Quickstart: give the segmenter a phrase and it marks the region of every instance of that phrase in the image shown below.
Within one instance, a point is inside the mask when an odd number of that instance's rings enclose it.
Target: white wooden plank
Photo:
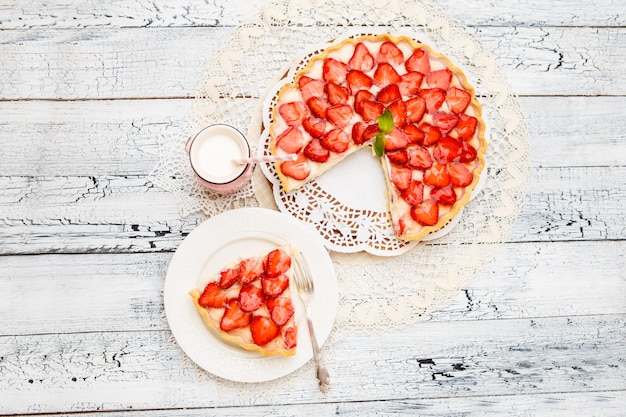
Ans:
[[[159,159],[158,138],[162,135],[176,135],[183,131],[191,111],[193,99],[177,100],[11,101],[0,102],[0,176],[60,176],[145,175],[151,172]],[[626,158],[626,148],[621,143],[626,126],[622,109],[626,107],[626,97],[520,97],[519,101],[527,120],[531,143],[532,165],[536,167],[580,167],[622,165]]]
[[[149,98],[190,97],[196,93],[203,69],[221,45],[228,40],[229,28],[156,28],[144,31],[132,29],[84,29],[77,31],[43,29],[3,31],[5,39],[0,45],[0,76],[4,81],[0,86],[0,98],[11,99]],[[571,28],[565,27],[525,28],[480,27],[474,30],[477,36],[494,54],[516,92],[521,95],[625,95],[626,85],[618,82],[625,72],[626,30],[611,28]],[[245,95],[259,96],[260,91],[243,91]]]
[[[626,365],[621,354],[626,347],[624,332],[626,315],[611,315],[463,322],[425,322],[385,336],[349,336],[333,344],[334,358],[328,364],[334,385],[327,395],[320,394],[311,372],[309,377],[288,376],[281,382],[272,398],[252,394],[249,399],[239,389],[218,388],[219,380],[199,381],[193,367],[183,367],[180,349],[168,340],[168,331],[89,333],[0,338],[0,382],[5,389],[0,392],[0,412],[8,414],[19,412],[46,412],[213,407],[226,407],[248,401],[255,406],[285,404],[378,401],[486,396],[591,393],[625,390]]]
[[[0,257],[0,318],[0,335],[26,335],[30,334],[167,329],[161,317],[163,307],[160,293],[172,253],[158,254],[122,254],[11,256]],[[623,296],[626,292],[626,242],[600,242],[505,244],[492,262],[451,301],[442,305],[426,319],[433,321],[501,320],[556,316],[605,315],[626,313]],[[602,271],[602,285],[597,285],[598,271]]]
[[[31,3],[15,0],[0,3],[0,29],[21,29],[45,27],[64,28],[121,27],[221,26],[238,24],[249,15],[253,4],[246,0],[220,0],[209,2],[190,2],[186,0],[160,0],[147,3],[136,0],[120,2],[99,2],[95,4],[86,0],[58,1],[46,5],[43,10],[39,7],[33,10]],[[437,0],[432,2],[467,25],[492,25],[518,26],[531,25],[574,26],[623,26],[626,21],[623,12],[625,5],[623,1],[603,2],[597,0],[584,2],[573,0],[561,1],[557,3],[525,2],[510,0],[495,2],[486,7],[482,0],[466,0],[462,8],[458,8],[458,3],[451,0]]]

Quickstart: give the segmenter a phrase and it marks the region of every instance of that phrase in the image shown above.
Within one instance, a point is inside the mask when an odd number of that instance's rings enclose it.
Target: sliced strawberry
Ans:
[[[430,191],[430,198],[442,205],[451,205],[455,203],[457,199],[456,193],[450,185],[443,188],[436,188]]]
[[[404,167],[396,166],[392,165],[390,168],[390,177],[393,184],[400,190],[406,190],[409,186],[411,182],[412,178],[412,170],[408,168]]]
[[[250,327],[252,338],[255,344],[259,346],[263,346],[267,344],[276,338],[280,333],[280,327],[275,324],[269,317],[263,316],[254,316],[250,323]]]
[[[430,89],[423,89],[418,92],[419,96],[425,100],[426,104],[426,109],[428,113],[433,113],[441,107],[445,100],[445,90],[437,88],[432,88]]]
[[[314,138],[320,138],[324,135],[326,128],[327,123],[326,120],[312,116],[303,120],[302,126],[306,132],[310,134]]]
[[[393,123],[395,127],[402,128],[406,125],[407,120],[406,115],[406,104],[400,99],[392,103],[387,108],[392,114]]]
[[[303,119],[308,116],[308,109],[305,103],[300,101],[299,101],[285,103],[280,105],[278,109],[279,113],[288,125],[292,126],[296,126],[301,124]]]
[[[323,163],[327,161],[330,156],[329,150],[323,147],[320,139],[314,138],[306,145],[303,152],[306,157],[311,160],[319,163]]]
[[[262,281],[262,287],[263,291],[267,297],[276,297],[283,293],[285,289],[289,288],[289,277],[285,274],[280,274],[274,277],[263,276]]]
[[[366,127],[363,133],[363,141],[367,141],[375,137],[380,131],[379,127],[377,123],[372,123]]]
[[[433,118],[432,124],[438,128],[443,134],[450,132],[456,125],[458,121],[458,115],[446,113],[439,111],[434,113]]]
[[[422,144],[424,139],[425,135],[415,124],[407,124],[404,128],[404,132],[408,139],[409,139],[409,143],[414,144]]]
[[[477,156],[477,150],[471,145],[467,142],[462,140],[461,145],[462,143],[462,149],[459,161],[462,162],[466,163],[471,162],[475,160]]]
[[[367,101],[375,101],[375,97],[370,91],[366,90],[359,90],[355,95],[354,104],[354,108],[358,114],[361,114],[362,110],[361,105],[362,102]]]
[[[401,79],[400,75],[396,71],[393,66],[387,63],[381,63],[377,68],[374,74],[374,82],[377,86],[382,87],[391,84],[397,84]]]
[[[436,145],[433,152],[433,156],[438,162],[443,163],[457,161],[460,159],[462,152],[462,142],[452,138],[448,136],[445,136],[439,140]]]
[[[399,218],[397,222],[395,222],[393,226],[395,231],[396,235],[401,236],[403,235],[406,229],[406,223],[404,219],[403,218]]]
[[[230,299],[226,305],[225,310],[220,323],[220,328],[224,331],[228,332],[248,325],[253,314],[243,311],[240,307],[237,299]]]
[[[446,164],[442,164],[434,161],[431,167],[425,171],[423,180],[425,184],[440,188],[445,187],[450,184],[450,177],[447,168]]]
[[[418,205],[422,203],[423,199],[424,186],[422,182],[414,180],[412,180],[407,188],[401,192],[401,196],[405,201],[411,205]]]
[[[446,102],[451,111],[456,114],[460,114],[464,112],[468,106],[471,100],[471,95],[464,90],[454,87],[450,87],[446,94]]]
[[[348,66],[344,63],[333,58],[326,58],[323,64],[322,77],[325,82],[333,82],[340,85],[345,83],[348,70]]]
[[[426,76],[426,82],[430,88],[439,88],[445,90],[449,88],[452,78],[452,73],[449,69],[445,68],[446,69],[437,70],[429,72]]]
[[[402,95],[407,97],[415,95],[419,90],[423,80],[423,74],[415,71],[411,71],[401,76],[401,80],[398,84],[398,86]]]
[[[239,296],[239,305],[242,310],[248,312],[252,312],[256,310],[262,306],[265,302],[265,296],[261,288],[251,282],[250,284],[245,285],[241,288]]]
[[[424,200],[421,204],[417,205],[411,207],[410,213],[412,218],[419,223],[425,226],[434,226],[438,222],[439,216],[439,207],[437,203],[431,200]]]
[[[289,127],[288,129],[277,137],[276,142],[278,147],[288,153],[298,153],[306,144],[308,140],[297,127]]]
[[[294,179],[299,180],[304,180],[309,176],[310,172],[310,168],[308,164],[308,160],[303,154],[299,154],[298,158],[294,161],[289,160],[281,163],[280,167],[283,174]]]
[[[291,349],[297,346],[297,328],[294,326],[288,326],[290,327],[283,328],[282,335],[283,338],[285,342],[286,348]]]
[[[384,104],[388,104],[401,99],[401,94],[399,88],[397,84],[389,84],[381,89],[376,96],[376,100]]]
[[[306,76],[301,76],[299,80],[299,87],[304,102],[307,103],[311,98],[316,97],[320,98],[324,96],[325,91],[325,84],[322,80],[316,79],[311,78]]]
[[[349,92],[347,88],[336,84],[332,82],[328,82],[326,85],[326,92],[328,100],[331,105],[342,104],[346,104],[349,94]]]
[[[246,258],[240,262],[239,266],[240,272],[240,280],[242,284],[246,284],[251,282],[260,277],[264,273],[265,267],[262,258]]]
[[[324,119],[326,116],[326,110],[329,106],[328,102],[324,97],[313,97],[306,101],[306,103],[311,112],[315,117]]]
[[[279,248],[271,251],[266,257],[266,263],[265,261],[266,268],[265,272],[266,276],[271,277],[275,277],[279,275],[283,274],[287,272],[291,266],[291,256]]]
[[[348,63],[348,68],[351,69],[367,72],[374,68],[375,62],[374,58],[368,49],[363,43],[359,42],[355,47],[354,53]]]
[[[351,142],[351,137],[344,130],[338,129],[334,129],[327,133],[320,141],[321,146],[326,149],[330,151],[338,153],[342,153],[346,151],[349,147]]]
[[[407,153],[408,159],[407,164],[412,168],[422,170],[426,170],[432,166],[432,159],[430,153],[428,149],[422,146],[417,145],[407,147]]]
[[[360,111],[359,113],[365,122],[372,122],[377,120],[380,115],[384,112],[385,108],[382,104],[376,101],[364,100],[359,103]]]
[[[405,165],[408,161],[408,157],[406,149],[402,149],[390,152],[385,152],[385,155],[390,162],[397,165]]]
[[[418,127],[424,132],[425,136],[423,142],[423,146],[429,146],[437,142],[441,137],[441,133],[439,129],[427,123],[423,123]]]
[[[428,52],[422,49],[416,49],[410,57],[406,60],[405,65],[406,70],[410,72],[415,71],[424,74],[430,72],[430,63],[429,56]]]
[[[460,163],[453,163],[448,165],[448,171],[450,176],[451,184],[456,187],[465,187],[471,184],[473,180],[473,174],[464,164]]]
[[[209,282],[204,289],[198,300],[198,304],[203,307],[208,308],[222,308],[227,303],[228,299],[227,295],[219,285],[215,282]]]
[[[272,321],[279,326],[282,326],[287,323],[294,313],[294,308],[290,299],[286,297],[275,297],[277,298],[272,298],[267,301],[267,305]]]
[[[426,109],[426,103],[424,99],[420,97],[413,97],[405,102],[406,108],[406,118],[408,123],[412,123],[419,122],[423,117],[425,113]]]
[[[385,151],[395,151],[401,149],[403,149],[407,147],[409,143],[408,139],[404,133],[398,128],[394,127],[390,133],[386,135],[385,146]]]
[[[352,94],[356,94],[356,92],[363,89],[368,90],[373,84],[372,78],[367,75],[363,72],[358,70],[352,70],[347,73],[346,79],[349,89]]]
[[[349,124],[353,115],[353,111],[351,106],[343,104],[339,104],[337,105],[331,106],[326,109],[326,119],[334,125],[339,128],[343,128]]]
[[[384,41],[381,45],[376,57],[377,63],[388,63],[392,65],[401,65],[404,61],[404,56],[401,50],[394,43],[389,41]]]
[[[225,289],[231,287],[235,282],[239,281],[240,274],[239,267],[230,268],[220,271],[220,278],[218,284],[220,287]]]
[[[464,140],[470,139],[474,134],[476,130],[477,126],[477,119],[472,116],[461,114],[459,118],[458,122],[455,128],[457,138]]]
[[[353,126],[351,130],[351,136],[352,140],[355,144],[360,145],[366,142],[366,140],[363,135],[364,132],[367,126],[364,122],[358,122],[353,125]]]

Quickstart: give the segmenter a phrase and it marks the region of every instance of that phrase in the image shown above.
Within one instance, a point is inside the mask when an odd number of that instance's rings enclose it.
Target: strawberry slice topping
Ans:
[[[425,136],[424,135],[423,146],[429,146],[437,142],[441,137],[441,133],[437,127],[424,123],[419,126],[420,130],[424,132]]]
[[[412,168],[421,170],[425,170],[431,167],[433,162],[430,153],[428,149],[422,146],[417,145],[415,146],[411,146],[407,148],[407,155],[408,159],[407,164]]]
[[[272,321],[279,326],[282,326],[287,323],[294,313],[294,308],[292,304],[291,299],[284,297],[277,297],[268,300],[267,305]]]
[[[457,199],[455,192],[451,185],[443,188],[436,188],[431,190],[430,197],[435,201],[443,205],[451,205],[455,203]]]
[[[375,101],[375,97],[370,91],[366,90],[359,90],[355,95],[354,104],[354,108],[358,114],[362,113],[361,103],[365,101]]]
[[[406,148],[390,152],[385,152],[385,155],[389,161],[396,165],[403,165],[407,164],[408,160],[408,156]]]
[[[424,132],[419,129],[415,124],[407,124],[404,128],[404,132],[408,139],[411,144],[422,144],[425,136]],[[408,109],[407,112],[408,114]]]
[[[330,151],[338,153],[342,153],[346,151],[349,147],[351,142],[351,137],[344,130],[338,129],[334,129],[326,134],[320,141],[321,146],[326,149]]]
[[[390,175],[392,183],[400,190],[406,190],[409,186],[411,182],[412,178],[412,170],[408,168],[397,166],[392,165],[390,169]]]
[[[404,57],[402,52],[394,43],[389,41],[384,41],[381,45],[378,53],[376,59],[378,63],[388,63],[392,65],[401,65],[404,61]]]
[[[251,282],[260,277],[264,273],[265,267],[263,263],[263,259],[255,258],[248,258],[241,261],[239,265],[240,275],[240,281],[243,285]]]
[[[306,145],[303,152],[306,157],[311,160],[319,163],[323,163],[327,161],[330,156],[329,150],[323,147],[320,139],[314,138]]]
[[[420,97],[413,97],[405,102],[406,108],[406,118],[408,123],[412,123],[419,122],[423,117],[425,113],[426,109],[426,103],[424,99]]]
[[[281,149],[288,153],[298,153],[307,143],[308,139],[304,137],[301,131],[297,127],[290,127],[277,138],[277,146]]]
[[[263,276],[261,281],[264,294],[268,297],[276,297],[283,293],[285,289],[287,289],[289,285],[289,277],[285,274],[280,274],[274,277]]]
[[[220,328],[224,331],[228,332],[248,325],[250,322],[252,315],[251,313],[243,311],[240,307],[239,302],[235,299],[230,299],[225,306],[225,310],[220,323]]]
[[[365,72],[367,72],[374,68],[375,62],[374,58],[368,49],[363,43],[359,42],[356,46],[352,56],[348,63],[348,68]]]
[[[376,101],[364,100],[359,103],[360,110],[359,113],[365,122],[372,122],[377,120],[380,115],[382,115],[386,108],[380,103]]]
[[[283,329],[283,333],[282,335],[285,342],[287,348],[290,349],[296,346],[297,344],[297,331],[296,327],[292,326],[284,328]]]
[[[458,121],[458,116],[444,112],[438,111],[433,116],[433,125],[439,128],[442,133],[447,133],[451,131],[456,125]]]
[[[348,70],[348,65],[344,63],[333,58],[326,58],[324,61],[322,71],[322,77],[325,82],[332,82],[340,85],[345,83]]]
[[[405,126],[407,121],[406,112],[406,104],[400,99],[387,106],[387,108],[392,114],[393,123],[395,127],[401,128]]]
[[[451,162],[459,160],[461,156],[463,148],[462,142],[459,141],[448,136],[446,136],[441,139],[437,143],[433,152],[433,155],[436,160],[441,163]]]
[[[424,186],[422,182],[414,180],[412,180],[407,188],[401,192],[401,197],[411,205],[418,205],[422,203],[423,199]]]
[[[450,177],[447,169],[447,165],[439,163],[435,161],[430,168],[425,171],[424,176],[424,182],[425,184],[440,188],[445,187],[450,183]]]
[[[394,128],[390,133],[386,135],[385,146],[385,151],[394,151],[406,148],[409,143],[409,141],[405,134],[398,128]]]
[[[227,295],[219,285],[215,282],[210,282],[204,289],[198,300],[198,304],[203,307],[208,308],[222,308],[227,303],[228,299]]]
[[[438,88],[443,90],[447,90],[450,86],[453,74],[450,70],[446,68],[446,69],[437,70],[429,72],[426,76],[426,82],[430,88]]]
[[[278,110],[280,114],[288,125],[292,126],[296,126],[301,124],[303,119],[308,116],[308,108],[304,102],[297,101],[295,102],[291,102],[285,103],[279,106]]]
[[[400,90],[397,84],[389,84],[381,89],[376,96],[376,100],[384,104],[388,104],[398,100],[401,100],[402,96],[401,95]]]
[[[326,128],[327,123],[326,120],[312,116],[303,120],[302,126],[306,132],[310,134],[314,138],[320,138],[324,135]]]
[[[343,128],[347,126],[350,122],[353,115],[353,111],[351,106],[343,104],[339,104],[326,108],[326,119],[334,125],[339,128]]]
[[[423,74],[415,71],[411,71],[401,76],[401,80],[398,84],[400,91],[403,96],[412,96],[418,93],[423,80]]]
[[[252,283],[243,286],[240,291],[239,298],[239,305],[242,310],[246,312],[252,312],[260,308],[264,304],[265,300],[265,296],[261,288],[256,285]]]
[[[271,277],[276,277],[287,272],[291,266],[291,257],[285,252],[279,248],[273,250],[266,256],[266,260],[265,265],[266,265],[265,272],[266,276]]]
[[[226,289],[230,287],[239,280],[240,274],[239,267],[231,268],[220,271],[220,278],[218,284],[220,287]]]
[[[433,226],[438,223],[439,215],[439,205],[435,202],[431,200],[424,200],[421,204],[417,205],[411,207],[410,214],[413,219],[419,223],[425,226]]]
[[[405,65],[406,70],[410,72],[413,71],[418,72],[422,74],[426,74],[430,72],[430,65],[429,54],[423,49],[416,49],[410,57],[406,60]]]
[[[475,160],[477,156],[477,150],[471,145],[467,142],[463,141],[464,142],[461,142],[462,149],[460,157],[460,162],[467,163],[471,162]]]
[[[298,158],[294,161],[285,161],[281,163],[280,167],[283,174],[297,180],[303,180],[307,178],[310,174],[310,168],[308,164],[308,160],[303,154],[299,154]]]
[[[433,113],[441,107],[445,100],[445,90],[438,88],[433,88],[429,89],[423,89],[418,92],[419,96],[425,100],[427,112],[429,113]]]
[[[349,94],[349,90],[345,87],[336,84],[332,82],[326,83],[326,92],[328,100],[331,105],[342,104],[346,104]]]
[[[311,98],[316,97],[320,98],[324,96],[325,90],[325,83],[321,80],[315,79],[305,76],[301,76],[299,80],[299,88],[301,92],[303,100],[306,104]]]
[[[255,344],[262,346],[266,345],[280,335],[280,327],[273,322],[269,317],[263,316],[254,316],[250,323],[250,327],[252,338]]]
[[[456,114],[460,114],[464,112],[467,108],[471,100],[470,94],[464,90],[454,87],[450,87],[447,92],[445,101],[452,112]]]
[[[477,120],[475,117],[463,114],[462,113],[459,117],[457,124],[455,128],[457,138],[464,140],[470,139],[474,134],[476,130],[477,126]]]
[[[373,79],[361,71],[357,70],[352,70],[348,72],[346,77],[348,86],[351,93],[354,94],[361,90],[368,90],[373,84]]]
[[[364,139],[363,134],[366,128],[367,127],[365,123],[361,122],[356,122],[353,126],[351,130],[351,136],[352,140],[355,144],[359,145],[363,144],[366,140]]]
[[[401,78],[393,66],[387,63],[381,63],[377,68],[374,74],[374,82],[377,86],[382,87],[391,84],[396,84],[401,81]]]
[[[326,99],[321,97],[313,97],[306,101],[306,103],[309,108],[311,112],[315,117],[324,119],[326,116],[326,110],[330,105]]]
[[[473,174],[464,164],[460,163],[453,163],[448,165],[448,171],[450,176],[451,184],[456,187],[465,187],[472,183],[473,179]]]

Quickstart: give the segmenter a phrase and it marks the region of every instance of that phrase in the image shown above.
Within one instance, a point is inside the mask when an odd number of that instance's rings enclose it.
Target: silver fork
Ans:
[[[311,318],[310,301],[314,294],[314,282],[307,262],[300,251],[294,257],[294,263],[295,269],[294,280],[298,294],[305,307],[308,328],[313,350],[313,358],[316,365],[320,391],[326,393],[330,386],[330,379],[329,374],[322,361],[318,343],[315,334]]]

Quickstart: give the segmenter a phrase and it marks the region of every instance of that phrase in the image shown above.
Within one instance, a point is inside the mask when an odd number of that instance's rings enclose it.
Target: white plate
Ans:
[[[169,266],[164,288],[165,312],[172,332],[178,343],[187,355],[202,368],[217,376],[237,382],[260,382],[278,378],[294,371],[311,359],[312,351],[303,308],[298,297],[294,297],[296,320],[298,327],[298,340],[296,354],[289,357],[279,355],[267,356],[246,350],[224,340],[204,323],[194,306],[188,292],[206,283],[208,276],[214,276],[228,264],[238,258],[256,255],[287,243],[302,251],[309,263],[314,277],[316,294],[311,303],[313,322],[320,346],[325,342],[332,328],[337,311],[338,295],[335,271],[330,257],[318,235],[306,225],[280,212],[257,208],[243,208],[225,212],[215,216],[202,223],[185,238],[174,255]]]

